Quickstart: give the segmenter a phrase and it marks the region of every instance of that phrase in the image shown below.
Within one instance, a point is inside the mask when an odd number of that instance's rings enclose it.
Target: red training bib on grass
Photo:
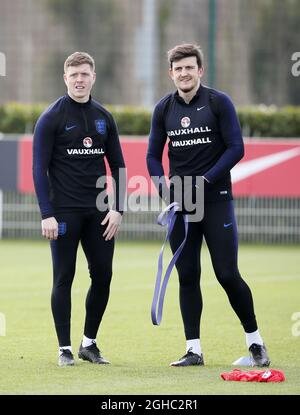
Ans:
[[[243,371],[239,369],[235,369],[231,372],[225,372],[221,373],[222,379],[229,381],[253,382],[281,382],[285,380],[285,376],[283,371],[271,369],[263,370],[257,370]]]

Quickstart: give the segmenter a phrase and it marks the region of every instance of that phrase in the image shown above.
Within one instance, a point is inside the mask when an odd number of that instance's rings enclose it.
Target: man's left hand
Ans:
[[[104,237],[106,241],[111,240],[118,232],[121,225],[122,220],[122,216],[119,212],[112,210],[110,210],[107,214],[104,219],[101,223],[101,225],[103,225],[107,224],[107,226],[105,232],[103,233],[103,237]]]

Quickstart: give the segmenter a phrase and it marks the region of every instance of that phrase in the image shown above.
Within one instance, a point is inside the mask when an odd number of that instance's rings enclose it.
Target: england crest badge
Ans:
[[[97,119],[99,120],[95,120],[95,124],[97,132],[102,135],[104,135],[106,132],[106,123],[105,119]]]

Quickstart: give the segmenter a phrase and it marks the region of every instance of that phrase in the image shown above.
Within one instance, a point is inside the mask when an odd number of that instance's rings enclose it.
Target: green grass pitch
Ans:
[[[204,305],[201,328],[202,334],[201,339],[206,365],[202,367],[174,368],[169,366],[170,362],[179,358],[185,351],[185,343],[178,302],[178,285],[176,271],[172,274],[166,294],[162,325],[158,327],[151,325],[150,310],[160,244],[137,242],[117,242],[114,263],[114,271],[110,299],[98,337],[98,343],[105,357],[113,363],[108,366],[99,366],[80,361],[73,367],[61,368],[57,367],[57,345],[50,307],[50,297],[52,274],[48,242],[14,241],[0,241],[1,266],[0,271],[0,313],[5,316],[6,332],[0,338],[0,394],[37,394],[158,395],[263,394],[300,395],[300,323],[292,320],[292,315],[300,310],[300,261],[299,246],[263,246],[241,245],[239,252],[239,266],[241,273],[252,289],[257,317],[261,333],[267,345],[272,362],[271,367],[285,371],[286,381],[281,384],[226,382],[220,378],[220,372],[233,370],[231,363],[239,357],[247,354],[244,335],[241,325],[229,305],[226,295],[215,279],[206,247],[202,253],[202,286]],[[85,296],[89,282],[85,258],[79,249],[77,271],[72,290],[72,336],[73,350],[76,354],[82,335]],[[169,251],[166,258],[170,258]]]

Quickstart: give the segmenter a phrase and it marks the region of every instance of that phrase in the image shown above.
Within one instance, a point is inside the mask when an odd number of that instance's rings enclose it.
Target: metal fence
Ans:
[[[239,240],[244,242],[267,243],[282,243],[284,244],[300,242],[300,198],[265,198],[247,197],[247,198],[235,198],[235,206],[239,231]],[[0,212],[0,228],[2,228],[2,238],[9,239],[19,238],[32,239],[41,238],[40,225],[40,216],[35,196],[31,194],[22,194],[15,192],[2,192],[2,215]],[[135,212],[128,211],[124,215],[122,229],[119,235],[119,239],[126,240],[162,240],[165,230],[155,223],[159,210],[155,211],[146,210],[146,206],[150,206],[148,198],[141,201],[141,211]],[[151,206],[159,205],[156,200]]]
[[[158,99],[169,92],[172,87],[167,74],[168,69],[166,55],[167,50],[183,41],[199,43],[203,47],[205,72],[203,81],[210,86],[227,92],[237,105],[243,105],[263,103],[268,105],[273,104],[280,106],[300,103],[300,79],[291,74],[292,56],[299,48],[299,27],[300,13],[299,0],[87,0],[83,1],[67,0],[0,0],[0,51],[6,56],[6,76],[1,84],[0,103],[19,101],[30,103],[39,102],[52,102],[63,93],[65,87],[62,76],[63,62],[70,53],[77,50],[86,50],[96,59],[97,80],[92,94],[105,104],[153,105]],[[79,27],[84,27],[84,37],[81,31]]]

